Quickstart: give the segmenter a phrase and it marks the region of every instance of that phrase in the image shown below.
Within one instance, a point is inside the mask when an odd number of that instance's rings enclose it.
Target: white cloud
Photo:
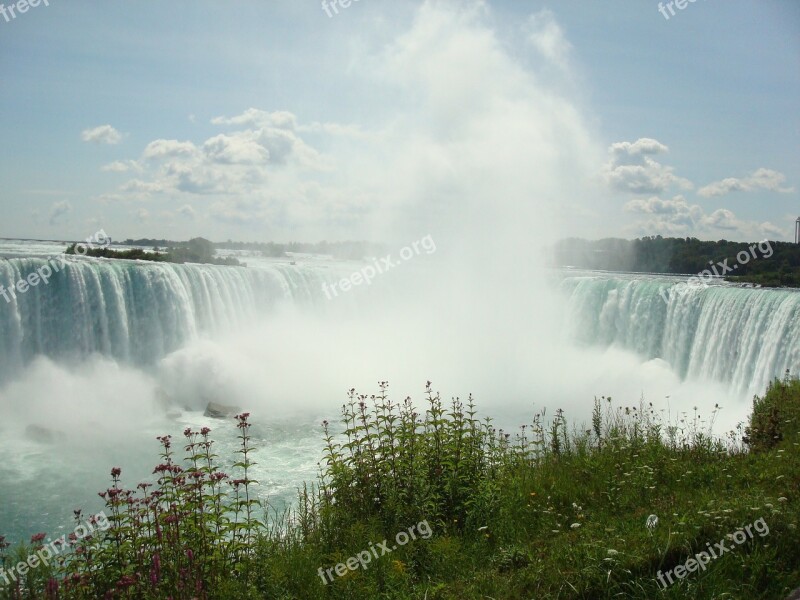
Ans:
[[[690,181],[674,174],[674,169],[658,162],[651,156],[668,153],[668,147],[655,139],[647,138],[641,138],[634,142],[620,142],[612,144],[608,149],[612,159],[605,166],[603,175],[608,185],[613,189],[638,194],[661,194],[673,187],[684,190],[691,190],[694,186]]]
[[[528,41],[549,61],[562,68],[566,68],[572,48],[561,27],[556,20],[553,12],[547,9],[543,9],[531,16],[528,22]]]
[[[650,138],[641,138],[634,142],[620,142],[612,144],[609,149],[613,154],[618,155],[625,154],[631,156],[664,154],[669,152],[669,148],[657,140]]]
[[[637,234],[674,236],[701,235],[755,240],[770,237],[774,239],[784,239],[786,232],[768,222],[761,223],[741,220],[729,209],[719,208],[708,214],[701,206],[689,204],[683,196],[679,195],[667,200],[656,197],[630,200],[624,207],[626,212],[648,216],[643,220],[637,222],[629,229]]]
[[[226,117],[222,116],[213,118],[210,122],[215,125],[231,125],[242,126],[252,128],[273,128],[291,130],[296,130],[296,117],[292,113],[285,111],[281,111],[269,112],[254,108],[249,108],[243,113],[234,117]]]
[[[203,150],[211,162],[226,164],[260,164],[265,163],[271,158],[268,150],[247,134],[229,135],[221,134],[207,140],[203,145]]]
[[[197,218],[215,221],[220,232],[263,237],[274,235],[323,239],[367,237],[411,238],[424,231],[446,231],[479,244],[505,244],[510,237],[532,241],[531,222],[544,234],[557,236],[557,229],[546,223],[570,221],[573,213],[562,199],[586,197],[604,160],[604,147],[594,139],[578,106],[569,96],[542,84],[536,72],[510,52],[504,39],[498,37],[486,2],[424,2],[407,30],[391,40],[381,39],[359,64],[357,84],[382,100],[377,103],[356,106],[338,122],[306,122],[292,112],[251,107],[241,113],[214,117],[210,124],[222,128],[220,134],[183,141],[160,139],[148,144],[139,160],[144,172],[123,186],[120,193],[133,201],[147,201],[156,193],[175,210],[184,203],[197,207],[198,194],[206,198]],[[535,21],[542,49],[556,59],[567,45],[554,16],[541,12]],[[495,235],[498,227],[508,224],[520,231],[507,231],[505,240]],[[361,117],[376,127],[352,123]],[[452,64],[467,64],[469,69],[454,69]]]
[[[110,125],[106,124],[98,127],[83,130],[81,134],[81,138],[84,142],[99,143],[113,145],[118,144],[122,139],[122,135],[114,128]]]
[[[700,189],[697,193],[704,197],[716,197],[726,195],[732,192],[749,192],[759,190],[765,190],[780,193],[790,193],[794,192],[794,187],[786,188],[780,187],[785,183],[786,179],[784,174],[770,169],[760,168],[750,175],[744,178],[727,178],[720,181],[714,182]]]
[[[668,201],[657,197],[652,197],[648,199],[635,199],[628,202],[624,207],[627,212],[649,215],[653,215],[650,219],[638,224],[638,228],[649,233],[672,234],[679,234],[694,231],[702,220],[704,216],[703,208],[696,205],[689,205],[683,196],[678,195]]]
[[[192,142],[180,142],[176,140],[159,139],[149,143],[142,154],[142,158],[147,160],[160,159],[171,157],[186,157],[195,155],[199,152],[197,148]]]
[[[141,172],[142,170],[141,166],[136,161],[130,160],[125,160],[121,161],[115,161],[103,166],[101,170],[105,172],[111,172],[122,173],[130,171],[134,171]]]

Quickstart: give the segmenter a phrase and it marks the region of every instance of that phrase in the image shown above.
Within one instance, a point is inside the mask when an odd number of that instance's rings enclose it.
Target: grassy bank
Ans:
[[[254,497],[248,415],[236,417],[242,446],[231,476],[220,472],[209,430],[184,432],[183,442],[164,437],[155,487],[123,488],[118,470],[112,471],[112,487],[104,492],[109,528],[75,541],[73,551],[28,572],[22,584],[3,586],[2,598],[327,598],[331,599],[710,598],[780,599],[800,583],[800,551],[797,527],[800,515],[800,381],[786,376],[756,401],[749,425],[721,440],[710,437],[707,422],[694,413],[665,424],[649,404],[621,408],[608,398],[597,398],[591,423],[576,428],[559,411],[549,419],[540,414],[518,432],[499,432],[479,417],[471,400],[443,402],[429,387],[424,406],[391,402],[385,383],[375,397],[350,393],[339,427],[324,423],[324,460],[319,485],[299,491],[298,509],[282,514],[267,513]],[[41,548],[41,540],[3,556],[6,568]]]

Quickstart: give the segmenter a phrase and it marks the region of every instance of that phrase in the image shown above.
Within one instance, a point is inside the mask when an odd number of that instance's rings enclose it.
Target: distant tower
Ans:
[[[799,216],[796,222],[795,241],[796,244],[800,244],[800,218]]]

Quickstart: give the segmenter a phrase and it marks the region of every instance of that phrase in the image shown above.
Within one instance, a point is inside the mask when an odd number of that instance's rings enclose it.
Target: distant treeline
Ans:
[[[361,241],[355,241],[333,242],[323,241],[315,243],[293,242],[286,243],[264,242],[236,242],[229,240],[227,242],[211,243],[215,249],[236,250],[244,250],[258,252],[267,257],[286,257],[287,253],[303,253],[329,255],[339,259],[357,259],[384,254],[388,251],[384,245]],[[125,245],[160,247],[173,247],[180,244],[172,241],[160,239],[128,239],[121,243]]]
[[[152,246],[156,249],[163,245],[164,252],[155,251],[147,252],[138,248],[130,250],[112,250],[107,245],[73,244],[67,248],[66,254],[74,254],[115,259],[141,260],[157,262],[184,263],[197,263],[230,266],[244,266],[236,259],[231,257],[225,258],[216,258],[216,250],[213,243],[203,238],[195,238],[185,242],[170,242],[166,244],[137,244],[128,239],[124,244],[129,245],[135,245]],[[167,240],[157,240],[161,242]]]
[[[557,243],[554,252],[555,265],[601,270],[694,275],[726,260],[729,268],[736,265],[735,276],[718,265],[717,271],[731,281],[748,282],[777,287],[784,286],[800,287],[800,245],[776,241],[749,243],[726,241],[704,241],[694,238],[665,238],[659,235],[632,240],[610,238],[594,241],[575,238],[568,238]],[[750,258],[746,262],[737,258],[740,253],[748,254]]]

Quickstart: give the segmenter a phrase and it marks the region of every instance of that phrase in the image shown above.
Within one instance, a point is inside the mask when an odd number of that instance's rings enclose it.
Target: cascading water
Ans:
[[[314,478],[319,454],[317,423],[341,400],[336,391],[391,369],[402,377],[406,363],[413,365],[411,376],[432,371],[450,388],[485,390],[495,384],[480,377],[480,371],[511,374],[498,397],[514,397],[519,406],[491,405],[492,414],[506,409],[510,425],[516,424],[532,402],[549,402],[548,406],[585,406],[594,393],[612,393],[633,401],[643,380],[656,404],[667,393],[685,406],[716,386],[678,388],[672,380],[712,378],[722,383],[711,401],[730,398],[734,421],[740,418],[734,399],[743,390],[761,394],[767,381],[787,369],[800,372],[800,292],[753,290],[717,285],[683,294],[665,294],[681,280],[662,276],[559,272],[557,286],[567,299],[561,304],[571,336],[586,345],[624,349],[610,357],[552,338],[558,333],[548,325],[542,338],[554,343],[556,359],[526,372],[537,339],[524,332],[516,339],[490,319],[463,336],[498,350],[491,363],[468,343],[448,362],[450,346],[426,335],[429,327],[443,322],[443,331],[475,316],[469,306],[451,322],[423,301],[423,310],[403,319],[416,275],[430,276],[436,265],[410,264],[374,284],[327,299],[322,287],[361,269],[361,263],[312,259],[290,262],[263,258],[247,268],[141,262],[70,257],[62,271],[7,303],[0,295],[0,438],[3,452],[0,531],[16,539],[67,524],[71,508],[92,503],[86,491],[102,489],[108,465],[121,464],[132,481],[149,476],[155,436],[191,427],[212,426],[220,448],[230,454],[236,443],[234,428],[203,416],[204,402],[214,399],[251,408],[264,419],[256,429],[264,494],[279,502],[292,502],[296,483]],[[50,246],[41,248],[41,257],[19,256],[0,261],[0,284],[7,288],[46,265]],[[616,369],[610,383],[598,375],[619,363],[636,370],[640,359],[662,358],[671,365],[651,365],[637,373]],[[596,361],[579,382],[561,372],[559,362]],[[47,492],[32,503],[23,493],[31,477]],[[30,424],[52,433],[53,442],[30,438]],[[295,414],[304,398],[318,399],[309,411],[300,420]],[[301,311],[280,312],[281,304],[301,307]],[[514,380],[513,374],[525,371],[529,379]],[[170,410],[165,412],[162,398],[171,398]],[[328,358],[347,354],[349,363]],[[496,305],[479,314],[491,317]]]
[[[82,358],[94,352],[127,363],[148,366],[201,334],[210,334],[241,326],[282,301],[288,301],[295,305],[312,304],[320,300],[323,282],[332,280],[334,270],[326,265],[297,266],[279,263],[257,268],[243,268],[70,258],[49,280],[12,297],[7,291],[10,303],[0,296],[0,381],[30,362],[37,354],[56,359]],[[39,258],[14,258],[0,261],[0,283],[6,290],[46,265],[52,266],[57,262]]]
[[[312,262],[300,265],[277,263],[245,268],[72,258],[47,282],[11,298],[11,303],[0,297],[0,382],[41,354],[59,360],[79,359],[95,352],[133,365],[151,365],[197,337],[240,328],[284,301],[296,305],[318,305],[325,300],[321,284],[335,280],[341,265]],[[564,324],[573,339],[592,345],[621,347],[647,359],[662,358],[683,378],[707,378],[731,384],[736,391],[749,394],[760,393],[773,377],[800,371],[800,293],[789,290],[745,289],[717,283],[673,293],[679,278],[648,275],[582,273],[565,275],[559,285],[568,298]],[[0,261],[0,284],[7,289],[49,263],[43,258],[14,258]]]
[[[681,287],[681,293],[674,293],[680,279],[647,275],[593,274],[567,275],[561,282],[561,289],[567,296],[566,326],[574,340],[593,345],[618,346],[650,359],[662,358],[683,378],[704,378],[731,384],[734,390],[751,395],[762,393],[773,378],[782,376],[787,369],[796,375],[800,370],[800,292],[791,290],[751,289],[715,283],[706,287]]]

